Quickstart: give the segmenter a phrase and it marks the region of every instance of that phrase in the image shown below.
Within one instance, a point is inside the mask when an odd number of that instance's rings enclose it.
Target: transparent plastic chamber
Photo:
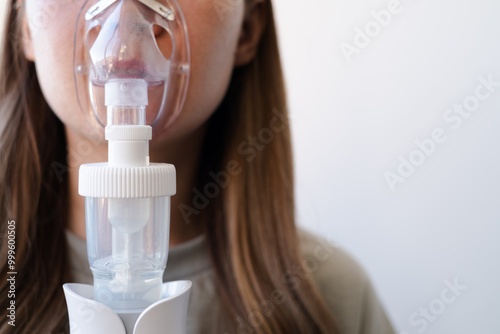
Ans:
[[[162,278],[166,264],[168,252],[169,229],[168,220],[170,213],[170,197],[165,197],[138,199],[115,199],[86,197],[87,242],[89,261],[94,277],[94,299],[116,310],[127,309],[139,309],[144,308],[161,299],[161,290]]]
[[[78,17],[75,33],[74,63],[77,94],[81,109],[98,126],[105,126],[105,136],[108,141],[108,162],[81,165],[79,175],[79,194],[85,197],[85,205],[88,257],[94,280],[94,299],[116,310],[143,309],[162,298],[162,278],[167,262],[169,236],[170,196],[175,194],[175,169],[173,165],[149,163],[149,144],[154,130],[163,132],[175,119],[181,110],[186,94],[189,75],[189,46],[185,21],[176,0],[103,0],[85,2]]]

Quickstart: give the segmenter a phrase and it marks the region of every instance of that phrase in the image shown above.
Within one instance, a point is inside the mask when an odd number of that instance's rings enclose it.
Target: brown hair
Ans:
[[[6,333],[10,330],[17,332],[48,333],[55,328],[64,328],[67,322],[66,307],[60,284],[69,280],[69,272],[65,237],[67,185],[65,181],[59,183],[51,165],[55,161],[65,162],[66,148],[63,125],[51,111],[41,92],[36,75],[34,64],[27,61],[21,51],[21,20],[23,16],[23,7],[16,9],[11,7],[8,9],[1,62],[0,97],[0,206],[0,226],[2,238],[0,252],[0,317],[0,332]],[[15,269],[7,265],[7,222],[15,220]],[[19,272],[15,277],[15,299],[7,298],[10,287],[7,281],[8,273],[13,271]],[[10,305],[10,300],[15,300],[16,327],[8,325],[7,309]]]
[[[218,290],[230,320],[224,329],[234,332],[243,322],[248,333],[338,333],[335,322],[328,312],[311,279],[302,280],[299,288],[286,279],[287,271],[300,263],[300,253],[294,216],[293,175],[290,131],[288,124],[276,131],[269,129],[278,111],[281,118],[286,122],[285,93],[271,4],[267,0],[267,24],[255,59],[249,64],[234,70],[229,89],[224,100],[210,120],[201,157],[198,184],[202,187],[208,180],[209,172],[224,170],[230,161],[241,168],[206,210],[209,216],[206,230],[215,272]],[[9,331],[37,333],[67,332],[69,328],[62,284],[71,280],[66,249],[65,231],[67,217],[67,180],[59,181],[52,165],[56,163],[66,165],[66,145],[63,125],[51,111],[41,92],[33,64],[25,59],[21,51],[21,20],[24,14],[22,8],[17,10],[11,7],[8,12],[1,64],[0,93],[0,212],[2,239],[0,255],[0,332],[5,333]],[[7,226],[12,219],[16,222],[16,314],[16,328],[8,325],[7,308],[10,302],[8,298]],[[268,139],[263,149],[250,156],[245,155],[242,145],[249,137],[265,133]],[[265,304],[277,295],[285,302]]]

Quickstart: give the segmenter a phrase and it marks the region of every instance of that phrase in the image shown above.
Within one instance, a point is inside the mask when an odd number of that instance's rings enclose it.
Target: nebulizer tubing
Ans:
[[[170,333],[184,333],[191,281],[163,283],[162,278],[168,256],[170,197],[176,193],[175,166],[168,164],[150,163],[149,158],[149,144],[154,130],[165,131],[178,115],[185,99],[189,75],[189,46],[186,26],[181,10],[175,0],[109,0],[89,1],[83,5],[76,24],[74,60],[76,89],[81,110],[93,119],[96,126],[105,125],[105,138],[108,142],[108,162],[81,165],[79,172],[79,194],[85,197],[86,233],[89,262],[95,285],[65,284],[64,288],[72,333],[132,333],[139,334],[164,332],[167,327]]]

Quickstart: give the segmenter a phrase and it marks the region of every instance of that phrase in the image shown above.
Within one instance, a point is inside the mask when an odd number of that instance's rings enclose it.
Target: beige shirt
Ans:
[[[312,275],[326,304],[336,320],[342,334],[394,334],[394,331],[383,309],[365,272],[354,259],[339,248],[305,231],[299,231],[300,244],[303,256],[302,267],[293,268],[285,274],[287,281],[298,288],[303,277],[308,274]],[[217,297],[214,281],[214,273],[211,265],[205,236],[200,236],[183,244],[170,248],[168,258],[167,267],[163,276],[164,281],[189,280],[193,283],[190,298],[188,313],[187,334],[210,333],[216,333],[216,327],[221,316],[220,302]],[[67,238],[69,244],[70,258],[74,283],[93,284],[93,278],[87,259],[86,242],[68,231]],[[244,319],[248,332],[251,328],[251,319]]]

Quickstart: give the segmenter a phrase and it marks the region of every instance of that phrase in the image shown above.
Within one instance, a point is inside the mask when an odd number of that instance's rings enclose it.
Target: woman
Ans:
[[[271,4],[269,0],[193,1],[179,0],[188,28],[192,55],[190,84],[186,102],[178,119],[165,131],[155,135],[150,145],[151,161],[173,163],[177,170],[177,195],[172,198],[170,254],[164,280],[191,279],[193,286],[188,315],[188,333],[394,333],[364,273],[350,257],[320,239],[295,229],[293,179],[290,133],[285,108],[285,95]],[[10,4],[7,16],[0,83],[1,136],[0,141],[0,192],[2,235],[0,333],[67,333],[69,327],[62,285],[66,282],[92,283],[92,278],[86,259],[84,209],[83,199],[77,193],[78,167],[83,163],[107,160],[107,143],[79,110],[74,86],[72,55],[74,22],[84,1],[28,0]],[[9,290],[7,259],[7,227],[14,220],[16,234],[15,328],[8,324]],[[222,175],[226,177],[217,196],[200,200],[204,187]]]

